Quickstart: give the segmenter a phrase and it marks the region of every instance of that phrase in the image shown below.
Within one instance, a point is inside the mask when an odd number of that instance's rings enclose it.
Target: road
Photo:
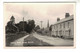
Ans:
[[[39,34],[35,33],[34,32],[33,36],[40,40],[43,40],[41,41],[51,44],[49,45],[60,46],[73,46],[73,40],[64,39],[51,37],[47,36],[43,36]]]
[[[10,46],[13,47],[18,47],[31,46],[53,46],[49,44],[38,39],[33,36],[33,34],[28,34],[30,35],[27,35],[14,41],[12,42],[11,42]]]
[[[46,36],[41,35],[36,33],[32,33],[32,34],[27,35],[12,42],[11,41],[11,46],[15,47],[13,46],[17,47],[30,46],[73,46],[73,40],[69,40],[65,39],[57,38]]]

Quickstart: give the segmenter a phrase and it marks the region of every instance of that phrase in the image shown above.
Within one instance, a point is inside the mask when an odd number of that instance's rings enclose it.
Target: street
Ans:
[[[46,36],[45,36],[38,34],[35,32],[36,33],[29,34],[23,37],[16,40],[12,42],[11,42],[10,46],[15,46],[19,47],[28,46],[73,46],[73,40],[69,40],[65,39],[57,38]]]
[[[40,40],[43,40],[41,41],[51,44],[49,45],[60,46],[73,46],[73,40],[64,39],[51,37],[47,36],[43,36],[36,33],[34,33],[33,36]]]

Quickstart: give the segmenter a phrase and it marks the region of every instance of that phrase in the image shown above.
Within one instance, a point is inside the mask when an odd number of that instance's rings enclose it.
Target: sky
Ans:
[[[8,21],[10,21],[11,16],[13,15],[15,18],[15,23],[18,23],[23,20],[23,16],[24,17],[24,21],[26,21],[30,19],[31,20],[35,20],[35,24],[41,26],[41,22],[39,21],[43,21],[42,26],[43,27],[47,27],[48,19],[49,21],[49,23],[50,25],[56,23],[57,22],[57,18],[63,19],[64,17],[65,19],[65,13],[69,13],[70,15],[74,15],[75,9],[75,3],[4,3],[4,16],[5,20],[4,18],[5,24],[6,25]]]

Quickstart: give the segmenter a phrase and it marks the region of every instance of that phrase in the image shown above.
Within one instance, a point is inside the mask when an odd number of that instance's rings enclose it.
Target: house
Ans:
[[[56,36],[60,37],[69,38],[73,38],[74,36],[74,15],[69,15],[69,13],[66,13],[65,16],[65,18],[60,20],[60,18],[58,18],[56,23],[52,25],[52,30],[51,35],[54,36],[58,37]]]

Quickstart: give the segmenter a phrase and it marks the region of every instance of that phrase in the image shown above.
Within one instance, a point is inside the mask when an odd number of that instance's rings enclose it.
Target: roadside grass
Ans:
[[[6,38],[5,36],[6,40],[6,46],[10,46],[10,43],[20,38],[25,36],[26,35],[28,34],[26,33],[27,34],[23,33],[10,33],[6,34]]]

